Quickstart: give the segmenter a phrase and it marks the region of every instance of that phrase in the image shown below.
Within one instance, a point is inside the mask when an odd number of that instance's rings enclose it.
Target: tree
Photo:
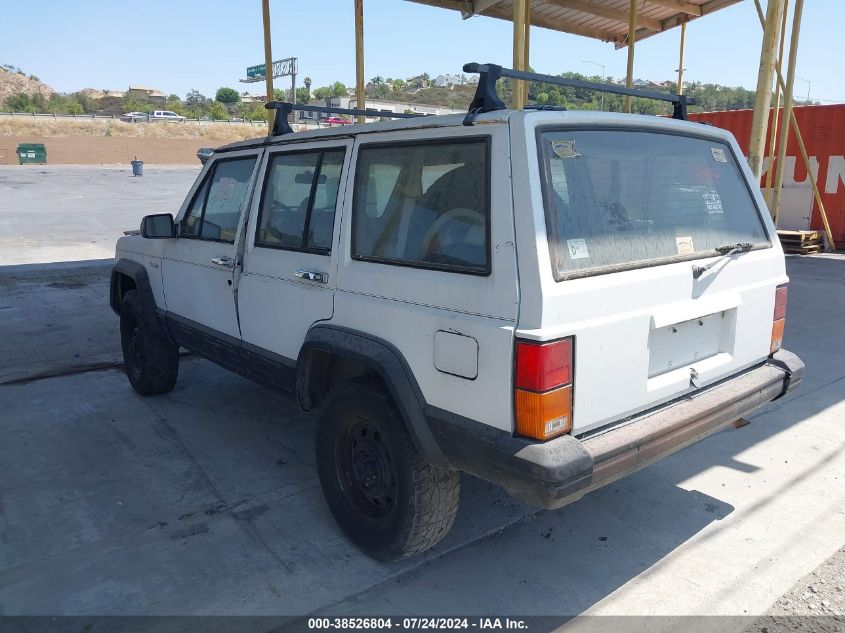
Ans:
[[[297,88],[296,93],[297,97],[296,99],[297,103],[303,104],[307,104],[310,100],[310,92],[306,86],[301,88]]]
[[[227,87],[222,87],[217,90],[215,97],[215,101],[225,104],[232,104],[240,102],[240,95],[236,89]]]
[[[208,98],[201,94],[198,90],[192,89],[187,94],[185,100],[185,104],[189,106],[204,105],[208,100]]]
[[[331,92],[331,96],[335,97],[346,96],[348,95],[347,87],[342,82],[337,81],[332,84],[330,88]]]
[[[309,93],[310,94],[312,82],[311,78],[306,76],[304,79],[304,84]]]
[[[208,108],[208,114],[212,119],[221,120],[225,120],[229,119],[229,114],[228,110],[224,104],[218,100],[213,101]]]
[[[181,101],[180,97],[176,94],[171,94],[167,97],[168,102],[176,102]]]

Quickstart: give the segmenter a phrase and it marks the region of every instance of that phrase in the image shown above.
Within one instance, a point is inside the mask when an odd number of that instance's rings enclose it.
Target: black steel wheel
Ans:
[[[429,549],[448,533],[458,508],[459,492],[459,472],[432,466],[416,448],[393,401],[380,384],[369,381],[356,380],[340,385],[332,390],[321,413],[316,444],[318,473],[325,498],[335,519],[348,538],[370,556],[385,561],[400,560]]]
[[[121,341],[126,374],[134,390],[142,395],[152,395],[168,392],[173,388],[177,379],[179,362],[178,347],[160,327],[153,316],[146,314],[136,290],[131,290],[125,294],[121,301],[120,320]]]

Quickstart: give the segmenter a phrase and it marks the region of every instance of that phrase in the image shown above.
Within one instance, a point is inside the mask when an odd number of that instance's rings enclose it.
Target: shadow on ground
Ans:
[[[426,557],[391,566],[374,562],[349,545],[334,524],[320,493],[313,459],[313,418],[299,412],[291,400],[249,383],[200,359],[183,359],[177,388],[170,394],[146,399],[136,396],[119,369],[32,380],[40,359],[62,356],[39,324],[45,314],[87,341],[105,358],[117,358],[116,319],[108,309],[101,263],[88,268],[90,296],[68,285],[67,278],[26,269],[14,280],[8,268],[0,269],[0,316],[8,309],[17,316],[0,323],[0,352],[13,360],[4,370],[17,383],[0,386],[0,416],[4,441],[0,446],[0,614],[300,614],[316,611],[342,613],[522,613],[576,615],[594,606],[633,580],[647,582],[648,571],[686,543],[714,538],[734,513],[752,520],[755,507],[785,493],[825,465],[831,443],[806,465],[797,460],[783,473],[781,452],[771,452],[771,465],[745,461],[742,454],[837,405],[845,394],[845,370],[835,361],[845,350],[843,339],[832,335],[845,301],[838,293],[843,260],[793,257],[787,346],[805,358],[809,369],[803,389],[755,416],[749,428],[728,430],[558,511],[536,513],[483,481],[464,476],[459,517],[451,535]],[[736,569],[723,561],[699,577],[683,578],[712,595],[749,571],[745,553],[735,552]],[[732,487],[768,468],[772,485],[737,509],[719,489],[719,478]],[[710,472],[706,493],[688,484]],[[15,374],[15,362],[31,375]]]

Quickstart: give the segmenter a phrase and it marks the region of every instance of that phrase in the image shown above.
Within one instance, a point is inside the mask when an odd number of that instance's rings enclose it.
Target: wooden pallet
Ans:
[[[804,254],[806,255],[820,253],[824,251],[824,247],[823,244],[817,244],[813,245],[799,247],[795,247],[784,245],[783,247],[784,253],[791,254]]]
[[[777,232],[785,253],[794,254],[810,254],[819,253],[824,251],[824,237],[823,232],[814,230],[803,231],[787,230],[778,230]]]

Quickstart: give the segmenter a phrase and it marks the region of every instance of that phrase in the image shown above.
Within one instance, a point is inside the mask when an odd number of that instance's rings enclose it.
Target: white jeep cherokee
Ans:
[[[268,136],[215,149],[175,218],[166,213],[145,217],[139,234],[119,239],[111,281],[111,306],[119,315],[125,365],[131,385],[142,395],[168,392],[177,380],[180,345],[273,389],[288,390],[305,411],[318,411],[316,455],[320,481],[331,512],[350,539],[373,557],[393,561],[428,549],[447,534],[458,508],[460,470],[498,484],[521,501],[555,509],[729,424],[798,386],[805,366],[795,355],[781,349],[787,281],[783,252],[760,192],[733,137],[723,130],[673,119],[610,113],[496,110],[471,117],[429,117]]]

